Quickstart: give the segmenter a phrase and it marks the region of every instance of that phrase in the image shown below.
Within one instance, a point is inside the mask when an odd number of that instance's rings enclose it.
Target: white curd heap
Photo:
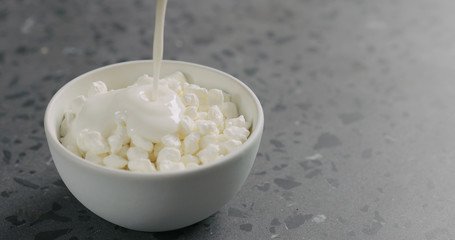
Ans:
[[[154,79],[147,75],[140,76],[133,85],[121,89],[109,90],[103,81],[93,82],[87,94],[76,97],[65,112],[60,128],[61,142],[67,149],[89,161],[112,168],[143,172],[166,171],[171,171],[194,167],[217,160],[238,148],[249,136],[250,123],[246,121],[243,115],[239,115],[235,104],[231,102],[230,95],[218,89],[207,89],[194,84],[189,84],[182,72],[176,72],[158,81],[158,90],[155,97],[154,88]]]

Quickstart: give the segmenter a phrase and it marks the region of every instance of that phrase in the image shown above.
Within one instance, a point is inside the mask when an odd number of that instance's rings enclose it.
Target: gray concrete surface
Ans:
[[[252,88],[263,104],[266,122],[263,139],[253,170],[240,192],[213,216],[187,228],[165,233],[142,233],[118,227],[94,215],[76,200],[63,184],[53,164],[44,135],[43,118],[46,105],[55,91],[76,76],[103,65],[130,60],[152,58],[154,1],[113,1],[2,0],[0,7],[0,239],[306,239],[455,239],[455,103],[455,2],[448,0],[384,0],[297,0],[273,1],[169,0],[165,33],[165,58],[193,62],[210,66],[235,75]]]

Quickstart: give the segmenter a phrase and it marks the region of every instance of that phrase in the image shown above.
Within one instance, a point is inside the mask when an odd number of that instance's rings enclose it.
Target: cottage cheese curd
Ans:
[[[232,152],[244,143],[249,135],[250,123],[246,121],[243,115],[239,115],[236,105],[230,100],[230,95],[218,89],[207,89],[188,82],[182,72],[176,72],[154,83],[154,78],[144,75],[138,78],[134,84],[123,89],[109,90],[103,81],[93,82],[86,95],[79,96],[74,99],[66,111],[60,127],[61,142],[67,149],[89,161],[112,168],[143,172],[166,171],[171,171],[194,167],[214,161]],[[158,89],[156,96],[153,90],[153,84],[158,84]]]

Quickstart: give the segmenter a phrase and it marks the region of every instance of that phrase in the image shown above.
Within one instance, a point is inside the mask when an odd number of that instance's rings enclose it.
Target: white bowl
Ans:
[[[178,70],[183,72],[191,82],[207,88],[218,88],[230,93],[240,112],[247,120],[252,122],[251,133],[248,139],[240,148],[219,160],[196,168],[173,172],[143,173],[112,169],[89,162],[67,150],[59,141],[59,127],[65,109],[76,96],[85,94],[91,82],[101,80],[105,82],[110,90],[125,87],[133,83],[137,77],[146,74],[152,75],[153,60],[127,62],[106,66],[86,73],[70,81],[54,95],[47,107],[44,120],[46,136],[55,165],[63,181],[75,197],[91,211],[110,222],[130,229],[144,231],[166,231],[180,228],[193,224],[206,218],[217,211],[233,197],[244,183],[254,163],[263,131],[264,119],[262,107],[254,93],[242,82],[230,75],[208,67],[190,63],[174,61],[164,61],[162,65],[162,77]]]

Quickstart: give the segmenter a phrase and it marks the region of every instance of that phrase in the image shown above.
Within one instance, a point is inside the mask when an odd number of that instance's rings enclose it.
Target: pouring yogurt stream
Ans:
[[[166,10],[167,0],[156,0],[156,11],[155,28],[153,48],[154,72],[154,79],[159,79],[160,75],[160,70],[163,57],[164,33],[165,12]],[[152,99],[155,100],[158,93],[158,81],[153,81],[153,90]]]
[[[179,72],[165,78],[178,85],[184,90],[160,86],[160,71],[163,54],[165,11],[168,0],[156,0],[156,14],[153,53],[153,79],[147,75],[140,77],[133,85],[123,89],[108,91],[103,81],[94,82],[88,92],[88,97],[80,96],[73,101],[70,112],[67,112],[61,126],[62,144],[71,151],[90,161],[113,168],[122,169],[127,166],[129,170],[146,172],[155,171],[171,171],[194,167],[216,160],[238,148],[249,136],[250,123],[246,121],[243,116],[238,114],[235,104],[230,101],[230,95],[216,89],[207,90],[195,85],[187,83],[183,74]],[[207,94],[202,97],[208,100],[201,102],[201,92]],[[156,165],[149,160],[154,156],[156,160]],[[206,112],[198,112],[203,107]]]

